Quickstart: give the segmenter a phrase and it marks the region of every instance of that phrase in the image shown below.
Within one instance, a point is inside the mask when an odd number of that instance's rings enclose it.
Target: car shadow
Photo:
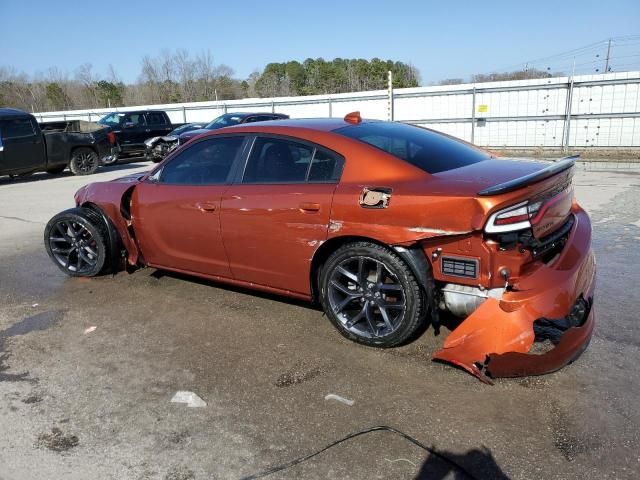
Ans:
[[[490,449],[484,446],[469,450],[463,454],[459,454],[447,451],[432,449],[438,454],[429,454],[423,463],[414,480],[441,480],[445,479],[466,480],[482,479],[491,480],[509,480],[510,477],[505,473],[497,463]]]
[[[17,176],[12,178],[8,176],[0,176],[0,185],[30,183],[67,177],[71,177],[75,176],[68,170],[66,170],[59,174],[50,174],[46,172],[38,172],[31,174]],[[139,158],[125,159],[114,165],[100,167],[97,173],[100,173],[112,171],[126,170],[148,166],[151,168],[156,164],[151,163]],[[90,179],[93,175],[87,175],[86,178]]]
[[[256,290],[226,283],[202,278],[180,273],[163,270],[156,270],[150,275],[155,279],[159,280],[164,277],[172,278],[215,288],[227,290],[232,292],[239,293],[270,300],[295,306],[299,306],[319,311],[323,311],[319,303],[294,298],[283,295]]]

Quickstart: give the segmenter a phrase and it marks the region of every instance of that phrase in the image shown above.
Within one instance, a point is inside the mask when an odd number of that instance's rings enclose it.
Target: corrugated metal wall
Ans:
[[[428,126],[482,146],[504,148],[559,147],[596,147],[619,148],[640,147],[640,71],[606,74],[529,80],[400,89],[394,90],[394,120]],[[129,107],[111,110],[107,109],[40,113],[35,114],[41,121],[77,118],[96,120],[107,112],[115,110],[155,109],[167,111],[174,123],[208,121],[225,112],[258,111],[275,111],[288,114],[293,118],[324,117],[341,117],[350,112],[359,110],[364,118],[388,119],[388,98],[387,91],[371,91],[345,94],[254,99]]]

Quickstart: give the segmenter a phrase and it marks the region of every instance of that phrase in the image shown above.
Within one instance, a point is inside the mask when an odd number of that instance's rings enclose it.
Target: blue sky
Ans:
[[[97,73],[104,73],[111,63],[124,81],[134,81],[139,74],[141,59],[145,54],[156,55],[163,49],[184,48],[194,54],[209,49],[216,63],[224,63],[233,68],[239,79],[270,62],[320,57],[331,59],[335,57],[389,58],[412,63],[420,70],[424,84],[447,78],[517,68],[527,61],[583,46],[607,38],[640,34],[640,0],[526,1],[390,1],[326,0],[321,2],[291,1],[134,1],[0,1],[0,65],[32,74],[54,66],[72,75],[80,64],[91,63]],[[613,56],[620,69],[640,69],[640,42],[639,38],[614,43]],[[605,45],[598,45],[578,53],[579,74],[596,69],[605,53]],[[567,57],[534,64],[556,70],[571,70],[572,58]]]

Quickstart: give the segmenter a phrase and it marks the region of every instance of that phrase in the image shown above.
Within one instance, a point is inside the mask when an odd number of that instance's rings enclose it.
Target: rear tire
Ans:
[[[326,315],[342,335],[351,340],[365,345],[386,348],[400,345],[413,338],[424,324],[426,302],[425,296],[409,266],[393,251],[380,245],[368,242],[355,242],[341,247],[328,258],[320,274],[320,300]]]
[[[74,175],[88,175],[96,172],[100,163],[97,153],[89,147],[82,147],[74,150],[69,164],[70,169]]]
[[[87,277],[95,276],[102,272],[109,263],[112,252],[109,251],[108,231],[103,219],[95,212],[86,208],[72,208],[56,215],[47,223],[44,234],[44,242],[47,253],[52,260],[62,271],[68,275],[76,277],[82,276]]]

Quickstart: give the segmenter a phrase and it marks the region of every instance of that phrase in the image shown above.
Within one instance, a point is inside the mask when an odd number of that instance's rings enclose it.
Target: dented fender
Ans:
[[[139,173],[120,178],[109,182],[96,182],[86,185],[77,191],[75,195],[75,201],[77,206],[82,206],[88,203],[96,206],[111,222],[115,228],[120,238],[123,247],[127,253],[127,263],[130,265],[137,265],[140,253],[136,242],[129,231],[130,225],[129,221],[123,216],[121,209],[123,196],[133,188],[140,182],[144,175]]]

